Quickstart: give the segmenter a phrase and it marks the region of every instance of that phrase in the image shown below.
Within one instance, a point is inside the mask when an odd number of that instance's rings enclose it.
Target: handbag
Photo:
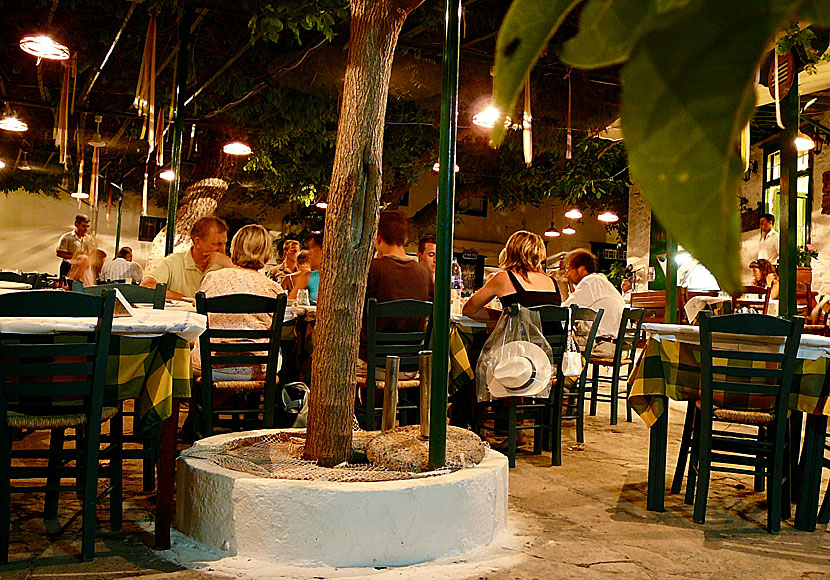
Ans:
[[[571,329],[569,333],[566,350],[563,354],[562,363],[562,374],[566,377],[579,377],[583,368],[583,358],[577,346]]]

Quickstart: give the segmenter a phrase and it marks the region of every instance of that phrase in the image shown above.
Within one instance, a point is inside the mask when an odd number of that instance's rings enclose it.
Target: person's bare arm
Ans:
[[[158,282],[153,278],[146,275],[142,280],[140,285],[144,287],[153,288],[157,286]],[[166,298],[171,299],[180,300],[184,298],[183,294],[167,289],[166,294]]]
[[[496,274],[480,289],[469,298],[462,310],[463,315],[473,319],[487,321],[492,320],[495,316],[496,320],[500,314],[496,310],[485,308],[486,305],[491,302],[494,297],[498,296],[506,275]]]
[[[57,249],[56,251],[56,255],[61,258],[65,260],[71,260],[73,256],[72,252],[65,251],[63,250]]]
[[[293,287],[290,291],[288,295],[288,299],[294,299],[297,297],[297,293],[299,289],[307,289],[310,276],[310,272],[303,272],[301,273],[297,273],[295,278],[297,278],[293,280]]]

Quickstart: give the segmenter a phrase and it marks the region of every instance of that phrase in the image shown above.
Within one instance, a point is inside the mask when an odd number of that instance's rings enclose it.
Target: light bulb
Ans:
[[[578,208],[574,207],[565,212],[564,216],[569,219],[580,219],[583,217],[583,213]]]
[[[175,179],[176,175],[174,171],[171,169],[167,169],[162,171],[159,175],[161,179],[166,181],[171,182]]]
[[[223,146],[223,152],[230,155],[244,156],[252,154],[252,150],[247,144],[237,141],[228,143]]]
[[[597,219],[602,222],[611,223],[617,222],[620,218],[613,212],[609,211],[605,211],[597,216]]]

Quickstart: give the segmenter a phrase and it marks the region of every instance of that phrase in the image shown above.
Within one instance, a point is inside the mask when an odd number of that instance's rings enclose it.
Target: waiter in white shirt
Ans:
[[[622,296],[603,274],[597,273],[597,258],[585,249],[578,249],[570,252],[565,256],[568,280],[576,286],[561,306],[566,307],[574,304],[597,311],[603,309],[604,313],[599,326],[592,354],[604,358],[610,358],[614,356],[615,344],[625,303]],[[583,349],[586,338],[577,333],[576,340]]]
[[[779,250],[779,234],[774,228],[775,217],[769,213],[764,213],[759,219],[759,225],[761,232],[757,259],[765,259],[774,264],[778,264]]]

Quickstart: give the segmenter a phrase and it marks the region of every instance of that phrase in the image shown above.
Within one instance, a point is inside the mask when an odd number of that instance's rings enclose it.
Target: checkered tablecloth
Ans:
[[[700,396],[700,346],[691,342],[676,340],[662,340],[653,335],[648,341],[629,380],[632,384],[628,402],[650,428],[665,411],[666,397],[679,401],[698,400]],[[815,357],[822,350],[815,348],[800,349],[796,365],[789,404],[791,409],[813,414],[830,415],[830,383],[826,380],[830,353]],[[764,408],[768,399],[754,397],[750,394],[747,399],[736,401],[715,400],[716,404],[727,406],[731,404],[746,405],[756,408]],[[730,365],[746,364],[746,361],[728,361]]]
[[[192,373],[190,347],[188,342],[174,334],[164,334],[159,336],[140,338],[116,335],[112,335],[107,366],[106,385],[111,396],[116,396],[119,400],[135,398],[140,416],[147,425],[157,424],[172,414],[172,398],[187,398],[192,394],[190,389]]]

